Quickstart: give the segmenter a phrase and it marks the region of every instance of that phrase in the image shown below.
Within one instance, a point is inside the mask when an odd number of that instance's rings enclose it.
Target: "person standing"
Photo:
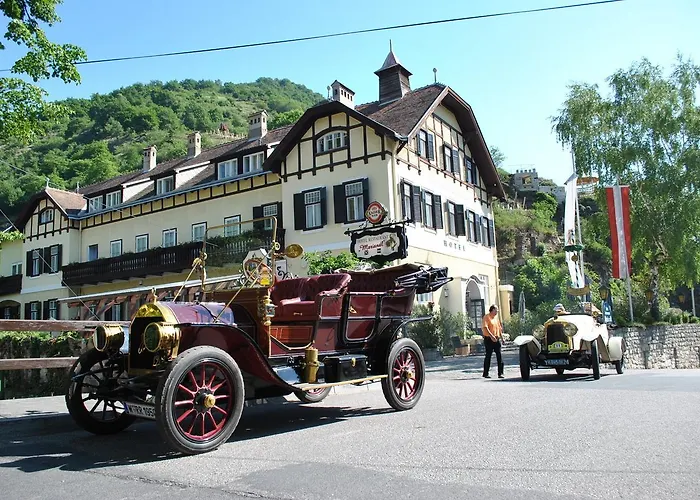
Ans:
[[[498,307],[492,304],[489,309],[489,313],[484,316],[482,320],[482,332],[484,339],[484,344],[486,353],[484,361],[483,374],[483,378],[490,378],[489,372],[492,354],[495,350],[498,368],[498,378],[504,378],[504,368],[501,351],[502,327],[500,320],[498,318]]]

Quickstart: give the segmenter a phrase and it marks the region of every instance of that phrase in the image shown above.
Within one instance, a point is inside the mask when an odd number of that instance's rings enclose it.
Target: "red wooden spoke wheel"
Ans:
[[[192,454],[205,452],[215,449],[227,440],[235,430],[242,412],[244,397],[244,390],[241,372],[234,360],[225,351],[209,346],[200,346],[188,350],[178,356],[171,364],[158,389],[156,414],[159,430],[169,444],[183,453]]]
[[[422,352],[418,345],[411,339],[402,338],[392,344],[387,360],[388,377],[382,380],[382,387],[384,395],[387,401],[394,409],[401,410],[411,409],[416,405],[422,394],[425,378],[425,364]]]

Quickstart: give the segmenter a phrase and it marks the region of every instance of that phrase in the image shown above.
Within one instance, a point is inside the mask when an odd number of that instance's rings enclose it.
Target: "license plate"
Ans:
[[[138,404],[134,403],[125,403],[126,413],[136,416],[155,420],[155,408],[154,406]]]
[[[568,365],[569,361],[566,359],[548,359],[544,361],[546,365],[555,366],[564,365]]]

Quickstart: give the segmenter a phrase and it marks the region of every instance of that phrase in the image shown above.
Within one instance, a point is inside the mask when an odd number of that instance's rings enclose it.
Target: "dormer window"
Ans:
[[[39,218],[39,223],[42,224],[48,223],[53,221],[54,219],[54,209],[50,208],[47,208],[40,213]]]
[[[262,167],[264,160],[264,152],[260,152],[251,155],[243,156],[243,172],[244,174],[262,171]]]
[[[218,174],[218,179],[222,179],[231,178],[237,175],[237,159],[230,160],[219,163],[217,168]]]
[[[156,195],[161,195],[170,192],[174,190],[174,177],[169,177],[163,178],[156,180]]]
[[[102,198],[103,197],[99,196],[97,197],[89,198],[88,201],[88,212],[93,212],[98,211],[103,208],[102,207]]]
[[[348,143],[348,136],[346,131],[336,131],[324,135],[324,136],[317,139],[317,154],[325,153],[330,151],[347,147]]]
[[[121,191],[116,191],[105,194],[105,207],[114,207],[122,203],[122,195]]]

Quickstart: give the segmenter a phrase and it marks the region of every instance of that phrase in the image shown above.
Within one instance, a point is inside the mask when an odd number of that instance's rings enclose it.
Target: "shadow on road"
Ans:
[[[133,426],[119,434],[106,436],[97,436],[81,431],[62,435],[58,438],[29,439],[21,435],[0,438],[0,458],[14,457],[14,460],[0,462],[0,468],[13,468],[25,472],[35,472],[53,469],[68,471],[83,471],[92,469],[162,461],[182,457],[180,453],[174,452],[162,441],[154,422],[137,421]],[[250,440],[339,422],[349,419],[390,413],[395,410],[387,408],[352,408],[289,403],[271,404],[245,408],[237,429],[228,442]]]

